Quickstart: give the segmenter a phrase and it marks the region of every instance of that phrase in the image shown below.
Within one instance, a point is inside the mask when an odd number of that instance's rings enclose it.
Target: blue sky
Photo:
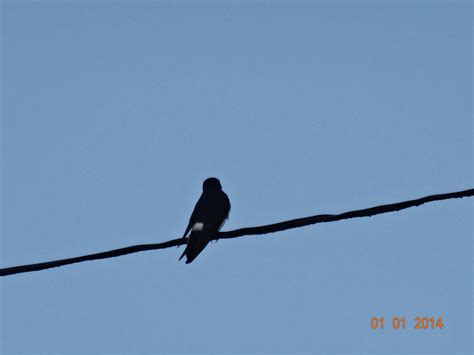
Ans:
[[[1,1],[1,158],[2,180],[1,263],[3,267],[75,256],[136,244],[160,242],[181,236],[205,178],[216,175],[232,201],[232,210],[225,231],[320,213],[335,213],[439,193],[473,187],[472,111],[472,4],[466,1],[364,2],[217,2]],[[472,349],[472,199],[438,202],[396,213],[296,229],[270,235],[219,241],[209,246],[190,266],[177,261],[182,249],[170,248],[0,279],[1,293],[1,353],[432,353],[470,353]],[[370,318],[404,316],[409,321],[406,330],[371,330]],[[414,318],[420,316],[442,316],[446,326],[441,330],[414,330]]]

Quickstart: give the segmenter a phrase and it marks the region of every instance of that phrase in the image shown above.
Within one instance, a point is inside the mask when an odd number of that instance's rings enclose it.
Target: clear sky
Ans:
[[[472,64],[472,3],[467,1],[366,2],[162,1],[1,1],[1,78],[2,170],[1,267],[46,261],[137,244],[162,242],[182,235],[205,178],[218,176],[233,205],[224,231],[321,213],[336,213],[473,187]],[[173,248],[1,278],[1,353],[420,353],[472,353],[472,291],[473,199],[441,201],[397,213],[295,229],[275,234],[220,241],[209,246],[190,266],[177,260],[183,249]],[[417,316],[443,317],[444,329],[412,329]],[[407,330],[393,330],[390,324],[393,316],[407,317]],[[370,318],[385,317],[385,330],[371,330]]]

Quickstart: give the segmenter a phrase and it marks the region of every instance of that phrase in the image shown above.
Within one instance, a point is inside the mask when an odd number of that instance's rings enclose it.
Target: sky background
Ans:
[[[473,187],[472,64],[472,4],[468,1],[362,2],[286,2],[34,1],[1,1],[1,165],[2,172],[1,267],[60,259],[137,244],[162,242],[182,235],[206,177],[218,176],[233,205],[224,231],[322,213],[335,213]],[[473,200],[464,199],[437,202],[400,212],[301,228],[263,236],[250,236],[213,243],[189,266],[177,260],[183,249],[172,248],[1,278],[1,353],[449,353],[469,354],[472,350],[472,292]],[[415,316],[444,317],[443,330],[414,330]],[[407,317],[407,330],[393,330],[389,324],[392,316]],[[385,317],[385,330],[371,330],[370,318]]]

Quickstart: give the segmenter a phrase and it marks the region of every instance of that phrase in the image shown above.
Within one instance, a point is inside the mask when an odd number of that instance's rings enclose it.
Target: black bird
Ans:
[[[179,259],[180,261],[186,255],[186,264],[191,263],[201,252],[207,245],[213,236],[221,229],[229,215],[231,206],[227,194],[223,191],[219,180],[214,177],[206,179],[203,183],[203,192],[195,206],[184,234],[183,237],[184,239],[191,230],[185,250]]]

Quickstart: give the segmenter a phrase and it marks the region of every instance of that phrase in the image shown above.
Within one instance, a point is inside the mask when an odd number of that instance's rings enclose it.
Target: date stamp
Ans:
[[[370,323],[371,329],[375,330],[379,329],[382,330],[386,328],[391,328],[397,330],[413,329],[417,330],[438,329],[443,329],[444,325],[443,319],[441,316],[435,317],[414,317],[413,319],[409,319],[403,316],[395,316],[387,320],[383,317],[375,317],[375,316],[370,319]]]

